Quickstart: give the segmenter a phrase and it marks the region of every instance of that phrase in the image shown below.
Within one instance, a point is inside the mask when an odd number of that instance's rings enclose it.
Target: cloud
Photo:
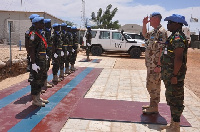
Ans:
[[[182,9],[166,10],[166,8],[158,5],[146,5],[138,3],[137,3],[133,0],[103,0],[99,1],[95,0],[85,0],[85,16],[90,19],[92,11],[93,12],[97,12],[99,8],[102,8],[104,12],[107,5],[112,4],[113,6],[112,10],[116,7],[118,8],[118,12],[114,18],[114,20],[119,20],[120,25],[129,24],[137,24],[142,25],[142,21],[144,17],[150,14],[155,11],[157,11],[161,13],[163,17],[164,18],[174,13],[184,15],[190,26],[191,30],[196,30],[200,28],[200,24],[198,23],[190,23],[189,20],[192,14],[193,17],[200,19],[199,17],[200,7],[191,7]],[[21,1],[17,0],[1,0],[0,10],[7,10],[28,11],[44,11],[64,20],[67,20],[72,21],[78,25],[80,25],[81,21],[82,5],[82,0],[28,0],[22,0],[22,7],[21,5]],[[166,22],[162,22],[162,24],[166,26]]]

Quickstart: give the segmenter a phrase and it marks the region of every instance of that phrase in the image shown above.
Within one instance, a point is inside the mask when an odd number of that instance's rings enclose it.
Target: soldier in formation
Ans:
[[[28,47],[31,60],[30,62],[31,62],[32,69],[30,73],[32,74],[33,78],[34,79],[30,82],[31,88],[31,93],[33,100],[32,104],[34,105],[41,106],[46,106],[44,105],[50,101],[46,100],[45,100],[40,97],[41,91],[41,89],[44,85],[45,80],[47,79],[46,66],[46,53],[47,43],[44,35],[42,31],[43,31],[44,27],[44,18],[42,17],[35,17],[32,21],[32,22],[34,25],[34,30],[29,33],[30,38],[29,39],[29,43]]]
[[[65,23],[60,24],[56,23],[51,26],[51,19],[45,19],[36,14],[33,14],[29,17],[32,22],[32,25],[26,33],[25,36],[25,45],[27,52],[27,58],[31,58],[28,60],[30,67],[30,74],[29,81],[31,86],[32,104],[37,106],[44,107],[49,101],[41,98],[40,96],[42,92],[42,86],[48,88],[54,86],[50,83],[46,81],[48,76],[47,73],[50,68],[51,60],[53,67],[52,69],[53,73],[53,78],[52,82],[56,84],[64,79],[64,67],[66,67],[65,73],[70,74],[70,70],[75,71],[74,65],[76,60],[77,54],[77,48],[78,40],[76,32],[77,32],[76,26],[72,28]],[[60,74],[58,78],[57,74],[60,69]],[[69,64],[72,65],[69,71]],[[51,32],[51,27],[53,28],[53,32]]]

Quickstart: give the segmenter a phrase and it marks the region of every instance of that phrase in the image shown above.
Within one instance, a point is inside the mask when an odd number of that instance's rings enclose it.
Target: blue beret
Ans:
[[[37,14],[32,14],[29,16],[29,20],[30,18],[31,20],[35,18],[36,17],[41,17]]]
[[[167,17],[163,20],[166,21],[171,21],[184,24],[186,26],[188,26],[187,22],[185,21],[185,17],[181,15],[177,14],[172,14],[172,16]]]
[[[91,28],[91,26],[87,26],[87,28]]]
[[[56,23],[55,22],[52,26],[53,28],[56,27],[60,26],[60,24]]]
[[[61,26],[67,26],[67,24],[66,23],[62,23]]]
[[[44,23],[50,23],[51,21],[51,19],[44,19]]]
[[[36,23],[42,21],[44,21],[44,17],[35,17],[32,21],[32,23]]]
[[[72,26],[71,29],[78,29],[74,26]]]
[[[152,17],[159,15],[162,15],[158,12],[154,12],[149,16]]]
[[[71,28],[71,26],[67,26],[67,28]]]

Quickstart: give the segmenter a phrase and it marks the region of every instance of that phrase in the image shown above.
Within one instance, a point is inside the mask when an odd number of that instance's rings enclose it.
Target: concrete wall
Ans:
[[[135,24],[127,24],[123,26],[121,26],[120,30],[119,28],[120,32],[122,29],[126,32],[135,33],[140,34],[141,31],[142,33],[142,26]]]
[[[52,24],[55,23],[60,23],[64,22],[64,21],[53,16],[47,13],[43,12],[26,12],[8,11],[0,11],[0,31],[0,43],[5,43],[4,41],[6,40],[8,44],[9,40],[9,23],[10,21],[13,25],[12,26],[13,29],[11,33],[11,43],[14,44],[19,44],[19,41],[21,41],[21,44],[24,45],[25,39],[25,33],[29,28],[32,25],[30,19],[29,21],[29,16],[34,13],[35,14],[39,14],[39,15],[52,20]]]

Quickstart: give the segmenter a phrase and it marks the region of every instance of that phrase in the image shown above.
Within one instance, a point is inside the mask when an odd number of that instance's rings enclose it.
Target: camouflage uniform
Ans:
[[[65,66],[66,69],[69,68],[69,63],[71,62],[72,52],[73,46],[72,48],[73,44],[73,38],[72,34],[69,30],[69,29],[68,27],[67,35],[67,39],[68,41],[67,46],[67,50],[69,54],[68,54],[66,59]],[[70,28],[71,28],[71,27],[70,26]]]
[[[61,57],[61,64],[60,69],[62,69],[63,71],[64,67],[64,63],[66,62],[67,56],[67,48],[68,44],[67,46],[68,41],[67,34],[66,36],[66,31],[62,31],[61,35],[61,39],[63,43],[62,47],[63,53],[64,51],[64,55],[65,56]]]
[[[53,75],[57,75],[58,71],[60,67],[61,56],[62,46],[63,44],[61,40],[61,35],[60,31],[54,31],[52,36],[53,48],[53,54],[54,56],[55,52],[58,56],[56,59],[53,55],[53,62],[52,61],[53,66],[52,71],[53,71]]]
[[[30,32],[30,36],[29,45],[30,50],[35,50],[31,53],[36,53],[33,56],[35,57],[35,61],[36,65],[40,67],[40,69],[37,74],[37,72],[33,70],[31,70],[31,74],[33,75],[33,80],[34,81],[30,82],[31,86],[31,94],[34,95],[38,95],[41,91],[41,87],[45,86],[44,85],[44,82],[47,78],[46,69],[46,49],[45,44],[47,47],[47,44],[44,36],[42,36],[42,31],[41,33],[38,29],[37,31],[34,31]]]
[[[70,64],[73,65],[75,64],[76,59],[77,55],[78,43],[78,37],[76,31],[78,30],[76,29],[71,30],[74,32],[72,32],[73,40],[73,44],[72,48],[76,51],[72,52],[72,55]]]
[[[49,70],[50,66],[50,62],[52,58],[52,46],[51,33],[51,29],[45,28],[45,35],[47,42],[47,46],[48,44],[47,49],[48,50],[46,50],[48,58],[47,63],[47,72]]]
[[[183,32],[181,30],[171,35],[167,40],[165,45],[163,49],[163,52],[161,57],[162,71],[161,70],[162,79],[164,83],[166,88],[166,92],[165,92],[167,104],[170,106],[171,114],[173,121],[178,122],[180,122],[180,117],[183,111],[184,107],[183,103],[184,101],[184,80],[187,68],[186,66],[187,60],[187,40]],[[176,48],[184,48],[183,55],[183,59],[181,67],[177,75],[178,84],[171,84],[171,79],[173,76],[174,64],[174,60],[175,56],[173,52]]]
[[[147,33],[144,37],[149,39],[149,43],[146,49],[145,54],[145,64],[147,68],[147,81],[146,86],[148,91],[150,95],[150,104],[152,107],[157,106],[157,105],[160,101],[160,94],[161,78],[161,74],[156,72],[154,72],[154,70],[157,66],[159,59],[160,53],[160,49],[162,46],[161,42],[162,43],[164,43],[166,41],[167,37],[166,31],[160,24],[158,27],[151,32]]]
[[[85,37],[86,37],[86,55],[89,60],[90,47],[91,43],[92,36],[91,31],[92,30],[87,30]],[[89,42],[89,46],[88,44]]]
[[[26,31],[25,36],[25,46],[27,53],[27,72],[30,72],[28,82],[31,82],[33,79],[33,77],[30,71],[31,71],[32,67],[31,66],[30,57],[29,44],[30,36],[30,32],[34,31],[34,25],[33,25],[29,28],[30,29]]]

